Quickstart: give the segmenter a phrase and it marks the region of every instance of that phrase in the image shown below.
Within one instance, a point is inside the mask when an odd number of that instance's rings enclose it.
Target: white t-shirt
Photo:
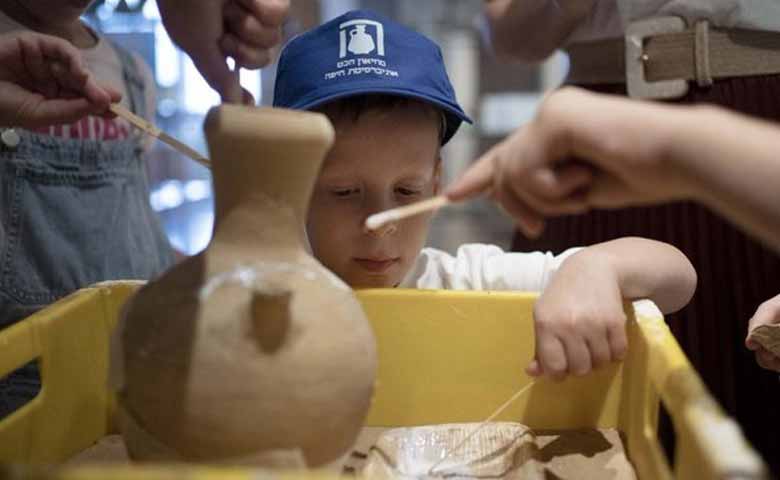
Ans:
[[[544,290],[563,262],[583,248],[571,248],[556,256],[549,252],[537,252],[525,253],[505,252],[497,246],[482,244],[467,244],[460,247],[454,256],[435,248],[424,248],[419,255],[413,267],[401,283],[398,288],[469,290],[506,290],[532,292],[540,292]],[[657,319],[664,315],[651,300],[640,300],[633,303],[639,321],[644,318]]]
[[[622,36],[626,26],[633,21],[662,16],[679,16],[685,18],[691,26],[696,20],[707,19],[714,25],[725,28],[736,28],[757,30],[780,31],[780,0],[597,0],[592,13],[572,34],[566,43],[570,43]]]
[[[575,248],[570,249],[556,256],[549,252],[513,253],[505,252],[497,246],[482,244],[467,244],[460,247],[454,256],[446,252],[432,248],[425,248],[420,252],[414,265],[398,287],[403,288],[469,290],[489,290],[542,291],[565,259],[581,249]]]
[[[90,116],[80,121],[69,125],[53,125],[36,129],[36,133],[42,133],[66,139],[86,139],[107,141],[127,139],[132,133],[134,128],[122,118],[109,119]],[[120,58],[109,41],[91,30],[98,39],[97,44],[90,48],[80,50],[85,61],[87,67],[95,76],[98,84],[110,86],[122,93],[121,104],[130,109],[130,99],[126,87]],[[145,116],[151,121],[155,111],[155,85],[152,73],[149,67],[137,54],[133,53],[140,73],[145,83]],[[0,34],[21,30],[31,30],[0,12]],[[144,142],[148,146],[154,140],[150,137]]]

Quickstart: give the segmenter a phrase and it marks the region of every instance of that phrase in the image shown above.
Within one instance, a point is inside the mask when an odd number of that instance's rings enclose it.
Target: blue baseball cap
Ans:
[[[457,103],[454,90],[449,80],[439,46],[428,38],[400,24],[368,10],[354,10],[340,16],[314,29],[293,38],[282,51],[278,64],[273,103],[275,107],[308,110],[332,101],[352,96],[371,94],[397,95],[421,100],[439,108],[445,116],[446,123],[442,144],[446,143],[455,133],[463,121],[473,123]]]

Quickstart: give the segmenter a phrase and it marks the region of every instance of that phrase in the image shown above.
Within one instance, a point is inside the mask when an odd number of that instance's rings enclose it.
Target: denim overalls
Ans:
[[[15,147],[0,141],[0,330],[79,288],[101,281],[119,279],[150,279],[173,263],[172,251],[156,216],[149,204],[149,189],[143,159],[143,149],[140,134],[132,134],[126,140],[108,141],[61,138],[15,129],[20,141]],[[0,418],[32,398],[40,387],[36,363],[31,363],[0,381]],[[115,47],[121,61],[131,109],[140,116],[145,116],[144,82],[134,58],[120,47]]]

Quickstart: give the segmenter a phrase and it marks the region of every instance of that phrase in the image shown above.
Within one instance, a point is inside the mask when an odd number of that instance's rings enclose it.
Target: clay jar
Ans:
[[[372,396],[376,366],[376,348],[372,330],[351,290],[305,251],[304,216],[322,159],[333,142],[333,128],[321,114],[223,105],[210,111],[205,126],[212,162],[216,214],[213,239],[205,251],[178,264],[156,280],[147,284],[129,301],[113,342],[112,378],[117,391],[124,433],[131,457],[140,460],[171,460],[275,464],[274,452],[300,452],[310,468],[334,460],[347,451],[359,433]]]

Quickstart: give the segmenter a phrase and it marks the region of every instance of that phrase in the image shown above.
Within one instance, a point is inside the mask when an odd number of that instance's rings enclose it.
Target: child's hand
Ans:
[[[595,369],[624,358],[627,347],[625,327],[626,318],[617,273],[599,253],[583,250],[568,258],[561,266],[537,302],[534,311],[536,351],[535,358],[527,368],[527,373],[532,376],[548,375],[560,380],[568,374],[583,375]]]
[[[772,353],[757,342],[751,335],[756,328],[762,325],[780,325],[780,295],[766,301],[759,306],[754,315],[750,320],[748,328],[748,335],[745,341],[746,347],[755,353],[756,362],[763,368],[780,372],[780,357]]]
[[[15,126],[29,128],[74,122],[87,115],[112,115],[107,110],[110,103],[120,101],[121,95],[112,89],[100,87],[85,67],[80,52],[65,40],[50,36],[26,31],[0,35],[0,126]]]

